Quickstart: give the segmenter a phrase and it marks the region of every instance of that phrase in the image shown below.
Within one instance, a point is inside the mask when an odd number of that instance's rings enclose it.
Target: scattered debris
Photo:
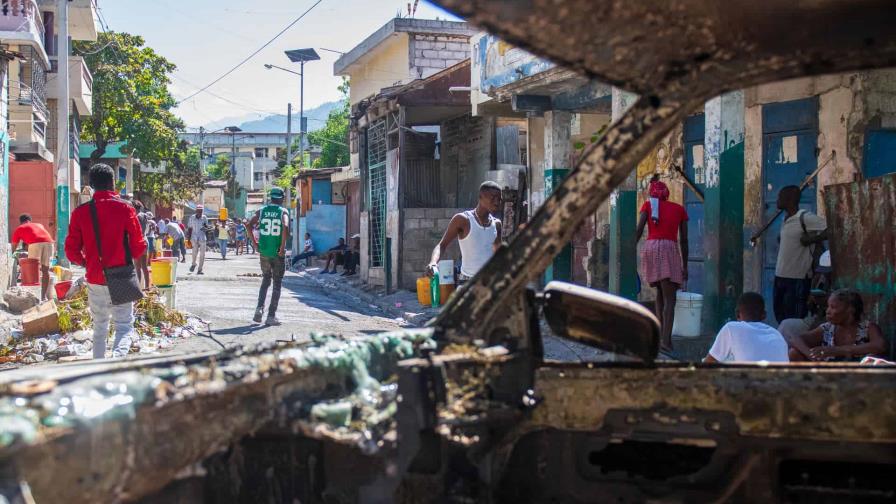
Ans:
[[[0,363],[30,364],[53,360],[65,362],[93,357],[93,323],[89,309],[86,289],[79,289],[70,293],[69,298],[55,302],[49,301],[34,308],[22,315],[22,330],[8,329],[0,317]],[[193,336],[204,330],[205,324],[202,320],[168,307],[157,291],[153,290],[135,304],[135,325],[136,337],[132,340],[131,353],[149,354],[169,349],[173,346],[176,339]]]
[[[56,304],[52,299],[40,304],[25,311],[22,315],[22,326],[23,334],[27,337],[41,336],[47,334],[56,333],[60,331],[59,315]]]
[[[11,313],[20,314],[31,308],[35,307],[39,304],[39,300],[34,293],[19,286],[16,286],[9,289],[7,289],[3,295],[3,299],[8,306]]]

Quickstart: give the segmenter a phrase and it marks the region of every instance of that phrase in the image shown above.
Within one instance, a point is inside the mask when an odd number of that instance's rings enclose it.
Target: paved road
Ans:
[[[232,343],[254,343],[289,338],[294,334],[298,340],[307,340],[311,332],[328,332],[348,335],[371,334],[402,328],[397,321],[381,316],[381,312],[337,291],[323,288],[316,283],[287,272],[284,282],[277,316],[284,325],[277,327],[266,327],[252,322],[260,284],[260,271],[257,255],[228,256],[227,261],[222,261],[219,254],[211,252],[206,257],[205,275],[199,276],[188,272],[189,262],[180,264],[178,269],[177,308],[196,315],[209,322],[215,339],[226,345]],[[174,351],[199,351],[219,349],[219,345],[210,338],[196,337],[177,342]]]

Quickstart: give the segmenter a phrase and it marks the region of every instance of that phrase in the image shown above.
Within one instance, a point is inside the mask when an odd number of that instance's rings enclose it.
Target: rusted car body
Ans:
[[[640,94],[638,101],[588,152],[528,223],[451,301],[427,330],[383,339],[378,346],[355,340],[227,351],[221,354],[63,367],[44,372],[39,382],[24,382],[29,372],[2,378],[7,421],[33,415],[41,420],[34,435],[0,438],[0,493],[12,501],[67,502],[609,502],[891,502],[896,496],[896,368],[849,365],[713,365],[655,362],[659,334],[655,318],[630,302],[567,285],[551,284],[540,294],[525,288],[573,236],[576,226],[619,186],[653,145],[706,100],[726,91],[799,76],[896,66],[896,9],[886,0],[746,1],[679,0],[626,2],[575,0],[438,0],[440,4],[510,42],[600,80]],[[110,391],[132,379],[108,411],[123,413],[70,424],[48,422],[47,403],[55,407],[91,378]],[[557,334],[615,352],[620,358],[612,363],[556,363],[543,360],[540,318],[542,313]],[[360,365],[378,382],[396,388],[352,407],[351,423],[338,429],[317,405],[357,396],[367,380],[355,372]],[[354,355],[353,368],[339,367],[341,351]],[[797,18],[801,29],[783,30]]]

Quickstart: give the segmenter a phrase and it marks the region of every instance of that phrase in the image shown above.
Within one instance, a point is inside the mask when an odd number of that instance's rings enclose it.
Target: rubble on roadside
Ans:
[[[18,286],[16,286],[6,290],[3,295],[3,299],[8,307],[10,312],[14,314],[20,314],[27,310],[36,306],[39,304],[39,299],[35,294],[28,290]]]
[[[26,336],[22,328],[21,318],[0,313],[0,364],[33,364],[48,361],[66,361],[92,358],[93,352],[93,324],[88,305],[86,290],[82,289],[77,292],[71,292],[67,298],[56,302],[58,318],[58,331],[37,336]],[[170,349],[177,339],[193,336],[205,330],[207,325],[201,319],[167,307],[157,291],[151,289],[146,296],[135,304],[135,336],[132,341],[130,353],[151,354]],[[10,298],[25,297],[16,295]],[[110,331],[109,339],[114,337]]]

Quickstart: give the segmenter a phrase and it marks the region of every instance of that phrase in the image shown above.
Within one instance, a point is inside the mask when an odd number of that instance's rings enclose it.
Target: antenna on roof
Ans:
[[[415,16],[418,5],[419,0],[414,0],[413,8],[411,11],[411,17],[413,17]]]

